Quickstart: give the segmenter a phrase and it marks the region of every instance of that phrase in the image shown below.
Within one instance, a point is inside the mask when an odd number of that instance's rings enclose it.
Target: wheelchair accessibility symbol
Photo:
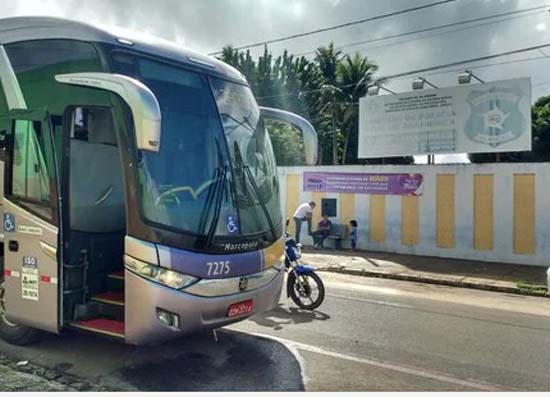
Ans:
[[[14,215],[10,213],[5,213],[4,216],[4,230],[7,232],[14,232],[16,227]]]
[[[227,217],[226,227],[229,234],[234,234],[238,233],[238,221],[236,216],[232,215],[231,215]]]

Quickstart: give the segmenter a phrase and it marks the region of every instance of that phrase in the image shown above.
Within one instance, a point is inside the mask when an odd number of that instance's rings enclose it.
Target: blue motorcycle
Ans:
[[[324,285],[320,277],[317,275],[312,267],[300,264],[299,260],[301,257],[301,244],[297,244],[287,233],[287,238],[285,244],[285,260],[286,270],[288,275],[287,280],[287,296],[290,296],[294,303],[303,309],[309,310],[313,310],[319,307],[323,302],[325,295]]]

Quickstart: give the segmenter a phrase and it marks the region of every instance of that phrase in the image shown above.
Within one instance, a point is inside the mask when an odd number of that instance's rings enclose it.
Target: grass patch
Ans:
[[[536,284],[532,284],[528,282],[522,281],[520,281],[516,284],[519,290],[539,295],[546,295],[548,292],[548,288],[544,285]]]

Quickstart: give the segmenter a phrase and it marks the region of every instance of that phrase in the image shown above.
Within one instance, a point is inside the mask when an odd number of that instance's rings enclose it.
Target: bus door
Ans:
[[[17,111],[9,113],[7,123],[8,129],[2,132],[2,145],[5,152],[3,213],[5,298],[6,318],[13,322],[56,333],[59,332],[59,293],[58,238],[59,213],[58,196],[58,171],[50,118],[45,111]]]

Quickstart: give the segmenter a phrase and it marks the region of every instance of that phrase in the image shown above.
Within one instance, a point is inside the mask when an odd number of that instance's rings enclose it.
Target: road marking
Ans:
[[[404,291],[400,290],[396,288],[388,287],[381,287],[377,286],[354,283],[348,283],[328,280],[324,283],[329,287],[340,290],[343,289],[362,291],[367,291],[387,295],[392,295],[399,296],[404,295]]]
[[[400,304],[379,300],[351,297],[342,295],[327,293],[326,295],[337,299],[348,300],[367,303],[377,305],[393,307],[400,309],[414,310],[415,311],[456,318],[463,319],[508,326],[511,327],[546,332],[550,332],[550,329],[546,327],[537,327],[522,325],[514,322],[493,320],[474,316],[459,315],[446,311],[431,310],[425,309],[419,306],[417,308],[416,306]],[[519,314],[525,314],[524,312]]]
[[[415,309],[415,306],[401,304],[378,300],[362,298],[352,297],[341,295],[329,293],[327,293],[326,296],[342,299],[355,301],[375,304],[389,306],[393,307],[411,309]]]
[[[255,336],[274,340],[287,346],[293,352],[297,349],[349,361],[360,363],[411,375],[439,381],[482,391],[500,391],[500,387],[475,380],[464,380],[447,375],[416,368],[403,366],[376,360],[362,358],[332,351],[326,350],[322,348],[270,335],[259,333],[246,331],[246,333]]]
[[[329,278],[324,282],[328,290],[343,291],[347,290],[374,294],[434,301],[477,307],[487,309],[496,309],[509,312],[533,315],[537,316],[550,317],[550,299],[518,295],[510,295],[502,293],[433,285],[421,284],[406,281],[386,280],[397,287],[382,287],[358,283],[334,281]]]

